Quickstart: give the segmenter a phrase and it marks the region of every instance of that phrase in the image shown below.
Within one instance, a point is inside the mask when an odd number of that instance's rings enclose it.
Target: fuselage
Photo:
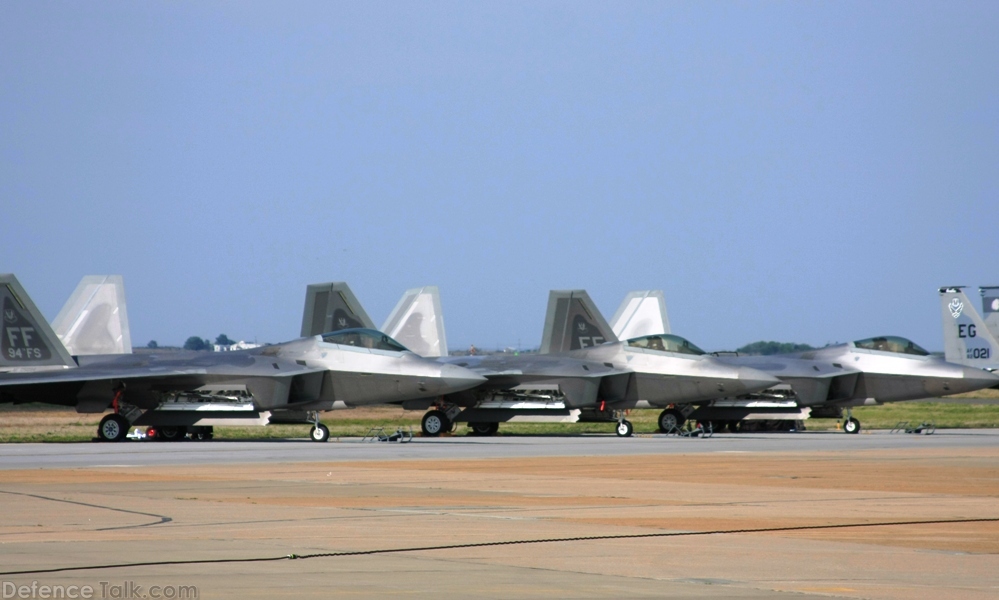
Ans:
[[[791,385],[801,405],[835,404],[842,406],[851,406],[910,400],[968,392],[999,385],[999,377],[980,369],[951,363],[935,357],[903,338],[883,337],[847,343],[795,354],[767,356],[720,356],[719,360],[731,365],[749,366],[766,372]]]

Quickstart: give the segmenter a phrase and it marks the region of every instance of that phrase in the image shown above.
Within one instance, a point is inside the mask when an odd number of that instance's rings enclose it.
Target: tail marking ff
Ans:
[[[609,342],[616,342],[618,339],[585,290],[552,290],[550,293],[540,353],[556,353],[576,350]]]
[[[374,324],[346,283],[342,282],[325,283],[308,285],[303,316],[301,336],[308,337],[351,328],[362,328],[375,329]]]
[[[2,308],[2,335],[0,335],[0,367],[11,368],[57,366],[76,367],[75,362],[13,274],[0,275],[0,304]]]

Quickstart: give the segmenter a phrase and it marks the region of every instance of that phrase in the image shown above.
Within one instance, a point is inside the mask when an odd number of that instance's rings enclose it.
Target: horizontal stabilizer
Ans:
[[[610,322],[614,333],[619,340],[624,340],[651,335],[670,333],[670,328],[664,295],[661,290],[648,290],[644,291],[632,291],[627,295]]]
[[[555,353],[571,351],[614,341],[618,339],[585,290],[552,290],[550,293],[540,353]]]
[[[414,288],[406,291],[380,330],[416,354],[426,357],[439,357],[448,355],[445,331],[438,286],[427,286],[419,288]]]
[[[2,313],[2,334],[0,334],[0,368],[9,369],[64,366],[75,367],[76,363],[27,294],[13,274],[0,275],[0,302]]]
[[[84,276],[53,322],[53,329],[70,354],[75,356],[88,355],[131,354],[132,350],[123,281],[120,275]]]
[[[351,328],[362,328],[375,329],[374,325],[347,284],[343,282],[330,282],[332,283],[310,284],[307,289],[302,325],[301,336],[308,337]]]

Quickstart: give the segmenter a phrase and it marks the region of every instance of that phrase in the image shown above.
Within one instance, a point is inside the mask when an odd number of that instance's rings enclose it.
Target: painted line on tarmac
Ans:
[[[290,560],[363,556],[444,550],[479,548],[502,546],[613,540],[746,534],[815,531],[839,529],[948,524],[988,523],[999,522],[999,518],[978,518],[974,519],[956,519],[837,524],[812,526],[795,526],[770,528],[649,533],[645,534],[625,534],[518,540],[412,547],[306,554],[291,554],[279,556],[246,558],[161,561],[110,564],[0,572],[0,576],[9,576],[106,569],[120,569],[151,566],[271,562]]]

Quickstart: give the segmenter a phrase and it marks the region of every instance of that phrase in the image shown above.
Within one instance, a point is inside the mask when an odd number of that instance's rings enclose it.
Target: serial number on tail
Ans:
[[[987,359],[991,358],[991,348],[974,348],[972,349],[966,349],[966,358],[971,359]]]

